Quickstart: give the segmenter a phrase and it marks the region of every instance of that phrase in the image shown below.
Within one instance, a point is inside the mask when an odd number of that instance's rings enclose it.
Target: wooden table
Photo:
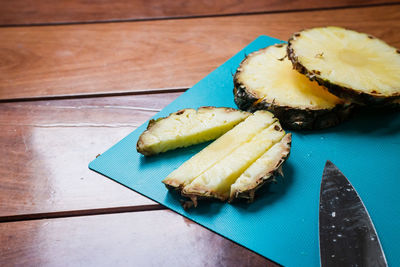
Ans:
[[[400,48],[400,1],[381,0],[279,1],[192,1],[112,0],[0,1],[0,251],[0,265],[9,266],[109,266],[276,266],[276,264],[166,209],[162,206],[102,176],[88,170],[88,162],[117,142],[258,36],[263,34],[286,40],[291,33],[304,28],[329,25],[343,26],[374,35]]]

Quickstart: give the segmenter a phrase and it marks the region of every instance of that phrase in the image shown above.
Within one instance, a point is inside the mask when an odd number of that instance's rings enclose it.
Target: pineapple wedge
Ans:
[[[231,129],[250,115],[250,113],[230,108],[202,107],[197,110],[191,109],[184,109],[174,113],[165,118],[150,121],[146,131],[145,130],[139,138],[137,144],[137,151],[147,156],[153,155],[180,147],[185,147],[215,139]]]
[[[216,198],[224,201],[228,199],[230,195],[230,190],[231,186],[242,173],[263,154],[274,144],[280,141],[285,134],[278,121],[275,121],[272,125],[258,133],[257,135],[247,142],[243,144],[196,178],[188,185],[183,188],[182,194],[191,198],[196,206],[197,197],[207,197]]]
[[[281,164],[289,157],[291,145],[291,134],[289,133],[284,136],[281,141],[275,144],[243,172],[237,180],[230,186],[230,201],[240,198],[244,198],[249,200],[249,202],[253,202],[255,191],[266,182],[271,181],[277,171],[281,175]]]
[[[352,105],[335,96],[330,93],[316,82],[312,82],[305,76],[292,69],[292,64],[287,58],[286,54],[287,48],[287,44],[277,44],[260,50],[250,54],[243,60],[235,75],[234,80],[235,85],[234,92],[235,101],[240,109],[251,111],[263,109],[273,112],[280,122],[285,128],[298,129],[317,129],[330,127],[336,125],[347,117],[350,113]]]
[[[258,133],[269,126],[277,120],[270,112],[264,111],[259,111],[248,117],[242,122],[215,141],[184,163],[177,169],[168,175],[162,182],[169,188],[181,189],[192,182],[197,177],[203,173],[240,146],[252,139]]]
[[[292,62],[294,68],[311,79],[328,88],[330,92],[344,99],[361,104],[384,105],[400,97],[400,50],[390,46],[384,42],[370,35],[338,27],[324,27],[305,30],[293,34],[288,43],[288,57]]]

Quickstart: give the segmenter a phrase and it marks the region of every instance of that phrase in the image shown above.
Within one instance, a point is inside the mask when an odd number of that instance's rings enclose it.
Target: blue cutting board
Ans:
[[[219,234],[252,250],[284,266],[319,266],[318,219],[318,208],[320,184],[324,165],[328,158],[347,176],[362,198],[373,220],[390,266],[400,266],[400,162],[399,158],[400,146],[400,117],[398,112],[368,110],[356,113],[347,121],[336,127],[326,130],[299,132],[293,132],[292,148],[290,157],[284,165],[285,178],[278,179],[278,183],[259,189],[255,203],[249,204],[244,203],[228,204],[217,202],[202,202],[198,208],[187,211],[183,210],[179,202],[180,196],[174,192],[169,192],[161,182],[167,175],[196,153],[202,149],[206,144],[173,151],[157,156],[147,158],[136,152],[136,143],[139,136],[146,128],[147,122],[90,163],[89,168],[106,176],[134,190]],[[256,50],[282,41],[266,36],[260,36],[241,51],[207,76],[160,112],[155,117],[162,117],[183,108],[197,108],[201,106],[217,106],[234,107],[232,74],[246,55]]]

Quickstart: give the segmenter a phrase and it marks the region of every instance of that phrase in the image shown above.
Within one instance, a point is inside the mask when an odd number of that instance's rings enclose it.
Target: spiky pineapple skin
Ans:
[[[279,105],[279,103],[270,103],[262,101],[249,90],[246,87],[246,86],[238,81],[238,76],[240,73],[240,67],[239,67],[234,77],[234,88],[233,92],[234,96],[234,101],[239,109],[250,112],[254,112],[257,110],[267,110],[273,113],[277,117],[284,128],[295,130],[312,130],[328,128],[338,125],[349,117],[354,107],[351,103],[346,103],[342,105],[337,105],[332,109],[320,109],[322,110],[303,109]]]
[[[360,105],[372,105],[383,106],[388,105],[397,99],[400,99],[400,94],[396,94],[389,96],[382,95],[378,93],[379,89],[375,90],[376,93],[367,93],[355,90],[351,88],[331,83],[329,80],[324,79],[316,72],[312,70],[308,70],[305,66],[300,63],[296,54],[293,48],[293,43],[297,38],[301,36],[301,31],[295,33],[289,38],[288,42],[287,51],[288,59],[292,62],[293,68],[302,74],[307,76],[311,81],[316,81],[320,85],[325,87],[331,93],[338,97]],[[376,38],[370,35],[369,35],[369,38]]]
[[[237,105],[239,109],[246,111],[252,110],[251,108],[254,103],[258,100],[258,97],[253,94],[246,89],[245,85],[244,85],[239,82],[238,81],[237,77],[240,71],[238,69],[234,77],[234,88],[233,92],[234,96],[234,101],[236,105]]]
[[[137,151],[142,154],[146,156],[150,156],[155,154],[154,151],[148,148],[146,148],[145,143],[143,139],[143,135],[141,135],[138,140],[136,146]],[[146,131],[152,130],[151,129],[156,122],[165,118],[159,118],[157,119],[152,119],[150,120],[146,129]]]
[[[389,107],[394,109],[395,110],[399,110],[400,112],[400,99],[397,99],[393,101],[389,104]]]
[[[310,130],[323,129],[336,126],[348,118],[352,112],[354,105],[350,104],[338,105],[331,109],[314,110],[310,109],[299,109],[286,106],[282,106],[276,105],[262,101],[253,106],[248,110],[268,110],[272,112],[281,122],[284,128],[296,130]]]

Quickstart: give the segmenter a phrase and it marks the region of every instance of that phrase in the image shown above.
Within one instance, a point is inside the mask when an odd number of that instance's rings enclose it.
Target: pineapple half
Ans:
[[[384,105],[400,97],[400,50],[390,46],[383,41],[376,38],[370,35],[338,27],[320,27],[301,31],[293,34],[288,43],[288,57],[292,62],[295,69],[309,77],[310,80],[315,80],[321,85],[325,86],[330,92],[344,99],[361,104]]]
[[[230,108],[202,107],[197,110],[191,109],[184,109],[177,112],[173,113],[167,117],[155,120],[151,120],[148,125],[147,130],[142,133],[137,142],[137,151],[147,156],[154,155],[163,152],[181,147],[185,147],[215,139],[231,129],[250,115],[250,113]]]
[[[250,141],[256,134],[269,126],[277,120],[270,112],[257,112],[248,117],[242,122],[232,129],[210,144],[179,167],[167,176],[162,182],[169,188],[181,189],[192,182],[197,177],[213,166],[243,144]]]
[[[305,76],[292,69],[292,64],[287,58],[286,54],[287,48],[287,44],[277,44],[252,53],[245,58],[237,70],[234,79],[234,93],[235,101],[240,109],[251,111],[263,109],[271,111],[277,116],[284,127],[294,129],[317,129],[330,127],[339,123],[349,115],[353,105],[344,101],[328,92],[325,88],[310,80]]]

